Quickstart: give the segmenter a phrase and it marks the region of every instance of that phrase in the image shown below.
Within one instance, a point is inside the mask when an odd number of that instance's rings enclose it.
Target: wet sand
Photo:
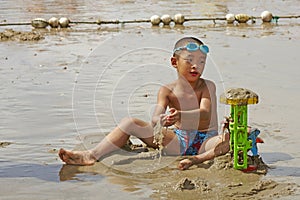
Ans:
[[[187,23],[183,26],[175,27],[152,27],[148,24],[118,26],[120,25],[94,26],[75,26],[65,30],[34,30],[44,38],[37,41],[6,40],[0,42],[0,89],[1,93],[0,106],[1,111],[0,138],[1,146],[0,169],[1,199],[94,199],[100,197],[121,199],[198,199],[199,195],[205,199],[272,199],[276,197],[280,199],[299,199],[300,174],[299,166],[300,162],[298,125],[299,113],[299,49],[299,20],[279,20],[279,24],[244,24],[237,26],[227,25],[221,22]],[[160,164],[157,158],[139,156],[135,153],[119,152],[108,157],[93,166],[80,167],[63,165],[57,155],[57,150],[62,147],[67,149],[92,147],[113,128],[123,117],[128,115],[148,120],[155,101],[157,87],[176,78],[176,73],[169,65],[170,50],[177,39],[184,35],[194,35],[203,39],[209,46],[211,50],[204,76],[216,82],[218,98],[227,88],[239,87],[248,88],[259,95],[259,104],[249,106],[249,124],[262,130],[260,136],[266,142],[258,147],[263,159],[271,168],[266,175],[247,174],[231,169],[217,169],[210,167],[210,163],[193,167],[185,172],[177,170],[178,157],[162,157]],[[138,18],[149,17],[158,11],[169,13],[174,12],[180,5],[189,16],[199,15],[199,10],[205,13],[207,9],[215,15],[223,16],[228,11],[260,14],[260,8],[274,9],[281,15],[298,13],[294,6],[298,1],[287,5],[283,2],[261,5],[256,2],[248,2],[247,7],[238,2],[230,1],[217,6],[209,2],[194,5],[192,11],[189,5],[178,4],[171,6],[166,2],[148,8],[146,13],[140,13],[131,2],[116,2],[125,6],[124,13],[114,12],[110,2],[103,8],[108,17],[129,18]],[[42,15],[46,17],[53,16],[52,8],[54,3],[47,7],[38,5],[38,1],[12,15],[7,8],[3,14],[7,21],[15,21],[22,17],[26,20]],[[76,11],[72,6],[63,5],[53,13],[67,13],[76,18],[82,17],[86,19],[97,16],[98,11],[88,12],[82,7]],[[218,104],[219,120],[229,113],[229,107]],[[2,32],[7,28],[12,28],[16,31],[31,32],[31,27],[0,27]],[[190,189],[180,189],[182,185],[187,185]],[[137,156],[137,159],[126,159],[131,156]],[[9,5],[9,0],[2,5]]]
[[[136,186],[145,185],[153,191],[149,197],[152,199],[197,199],[200,197],[204,199],[270,199],[288,197],[292,197],[299,188],[299,185],[291,182],[280,182],[264,178],[266,172],[271,169],[263,168],[267,171],[255,171],[246,173],[232,168],[232,158],[230,154],[218,157],[213,160],[194,166],[187,170],[183,171],[177,169],[178,162],[184,157],[164,156],[160,157],[159,150],[148,149],[146,152],[136,152],[127,148],[122,150],[117,151],[106,157],[92,166],[76,166],[64,165],[60,172],[61,180],[73,180],[77,174],[88,173],[100,174],[108,177],[112,183],[123,185],[125,191],[131,191],[139,190]],[[96,135],[92,135],[84,138],[84,142],[85,146],[79,145],[74,149],[79,150],[88,148],[95,141],[102,140]],[[122,177],[122,180],[117,179],[109,173],[111,172]]]
[[[43,126],[29,121],[31,127],[40,126],[30,137],[26,136],[24,125],[17,125],[11,135],[2,141],[14,143],[3,147],[4,156],[2,160],[1,180],[20,189],[16,195],[6,184],[2,189],[4,196],[15,198],[19,195],[28,194],[30,198],[41,198],[45,194],[58,198],[65,197],[62,193],[75,197],[76,193],[69,184],[79,187],[83,190],[90,189],[86,194],[98,193],[99,184],[110,185],[109,193],[106,189],[101,189],[101,195],[112,197],[111,190],[125,198],[139,198],[143,197],[157,199],[163,198],[170,199],[195,198],[199,195],[204,198],[235,199],[253,199],[281,197],[297,198],[299,181],[298,176],[298,164],[295,139],[289,137],[296,137],[294,126],[289,124],[294,120],[283,120],[285,116],[298,116],[292,110],[288,111],[288,105],[282,106],[279,96],[276,98],[278,87],[274,91],[267,89],[273,85],[266,84],[271,81],[265,77],[257,78],[269,73],[262,65],[263,71],[256,76],[257,72],[244,71],[229,64],[225,70],[223,65],[219,65],[224,81],[215,75],[214,69],[210,72],[220,86],[222,84],[247,87],[257,92],[262,100],[260,104],[250,107],[250,123],[262,130],[261,137],[265,140],[265,144],[260,145],[259,149],[266,162],[274,167],[266,176],[253,174],[245,174],[236,170],[216,170],[205,166],[194,167],[186,171],[179,171],[176,167],[178,162],[177,158],[161,158],[163,165],[155,165],[158,160],[138,158],[116,165],[111,165],[112,161],[117,161],[123,158],[115,154],[93,166],[82,167],[72,166],[63,166],[57,155],[57,150],[61,147],[72,149],[76,143],[83,143],[84,147],[88,147],[86,138],[100,126],[100,136],[104,136],[107,132],[120,118],[128,112],[113,105],[124,104],[122,98],[129,99],[130,114],[148,118],[148,112],[144,113],[150,109],[155,96],[157,85],[138,88],[131,97],[125,92],[116,92],[110,108],[105,102],[109,100],[114,87],[116,91],[123,91],[125,81],[128,88],[134,87],[136,80],[130,81],[130,74],[118,82],[118,77],[110,76],[120,69],[112,67],[107,70],[99,83],[109,83],[109,79],[118,84],[98,86],[99,94],[96,94],[96,103],[91,99],[85,99],[94,92],[98,76],[93,76],[93,71],[97,68],[91,68],[97,61],[92,61],[96,57],[92,54],[90,59],[86,60],[87,65],[80,71],[75,83],[85,83],[76,86],[72,93],[66,88],[72,89],[73,79],[79,69],[75,69],[79,62],[74,59],[70,64],[59,58],[54,65],[56,72],[48,78],[45,74],[49,73],[49,69],[42,73],[44,66],[37,66],[39,69],[17,69],[17,67],[2,69],[12,74],[11,78],[7,79],[6,86],[20,87],[17,91],[22,91],[24,87],[23,83],[29,83],[28,88],[35,87],[36,92],[22,93],[13,107],[21,103],[26,120],[26,113],[31,114],[43,113],[48,110],[37,111],[32,108],[26,111],[26,102],[33,107],[34,97],[41,98],[46,90],[53,88],[51,93],[56,99],[53,104],[36,103],[41,107],[50,106],[50,121],[52,125],[62,124],[67,127],[67,131],[72,131],[73,122],[70,108],[71,96],[77,100],[73,106],[76,126],[75,134],[62,131],[63,127],[59,125],[60,129],[42,130]],[[46,47],[44,51],[40,44],[24,54],[27,60],[33,60],[41,55],[46,61],[49,54],[43,56],[43,52],[50,53],[52,48]],[[137,33],[128,32],[114,37],[115,42],[128,38],[130,49],[135,43],[130,37]],[[145,46],[152,42],[148,33],[142,31],[137,38],[133,38],[137,43],[144,39]],[[194,189],[177,190],[179,184],[186,178],[194,184]],[[7,59],[2,58],[2,62],[11,61],[15,52],[11,47],[11,43],[1,43],[8,48],[6,55]],[[263,45],[259,39],[247,39],[263,46],[273,44],[271,40],[264,40]],[[133,52],[131,56],[133,60],[139,56],[141,60],[150,55]],[[94,116],[93,101],[96,106],[98,119],[99,124],[89,125],[95,122]],[[285,90],[286,98],[299,98],[290,90]],[[58,187],[57,182],[65,183],[59,186],[61,193],[55,194],[51,191]],[[272,107],[282,114],[277,116],[269,114]],[[293,47],[292,43],[287,43],[285,47],[297,51],[298,45]],[[220,113],[226,113],[226,106],[219,104]],[[166,80],[164,76],[157,80],[152,80],[160,84]],[[214,59],[215,62],[224,64],[229,61]],[[289,145],[286,149],[277,149],[283,146],[282,141]],[[94,145],[100,140],[94,138],[89,144]],[[23,149],[27,151],[23,156],[18,156]],[[59,89],[61,83],[65,84],[66,89]],[[112,65],[119,66],[123,58]],[[33,185],[32,189],[27,187],[28,181]],[[67,123],[58,119],[67,120],[64,116],[68,113]],[[36,194],[31,193],[37,189],[42,191]],[[26,70],[26,74],[20,74],[19,70]],[[30,138],[35,136],[35,142],[30,142]],[[122,70],[129,72],[131,66]],[[22,44],[21,48],[25,48],[28,44]],[[234,75],[227,70],[235,70]],[[241,59],[245,59],[245,55],[241,54]],[[8,99],[7,103],[12,103],[12,99]],[[167,74],[170,69],[164,68]],[[37,76],[28,73],[39,73]],[[233,42],[232,46],[240,44]],[[67,76],[68,80],[61,81]],[[19,42],[12,45],[19,46]],[[58,137],[57,133],[64,133]],[[177,35],[168,35],[175,38]],[[222,55],[227,58],[226,52]],[[53,37],[48,35],[45,39]],[[213,47],[216,52],[218,47]],[[27,80],[26,76],[32,77]],[[47,184],[50,180],[51,186]],[[235,59],[229,62],[236,62]],[[293,84],[292,87],[299,87]],[[286,42],[281,42],[281,46]],[[276,81],[271,82],[276,85]],[[91,88],[86,87],[91,84]],[[11,95],[11,91],[6,90]]]

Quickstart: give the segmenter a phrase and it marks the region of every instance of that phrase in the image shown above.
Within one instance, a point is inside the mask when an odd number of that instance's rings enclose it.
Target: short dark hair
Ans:
[[[190,42],[195,42],[199,45],[203,45],[204,43],[199,39],[195,37],[189,36],[191,37],[184,37],[180,39],[175,43],[173,51],[179,47],[183,46]],[[173,53],[173,56],[175,56],[175,53]]]

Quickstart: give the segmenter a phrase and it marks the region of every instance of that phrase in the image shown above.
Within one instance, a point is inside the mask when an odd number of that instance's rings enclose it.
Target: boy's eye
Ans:
[[[187,62],[192,63],[193,61],[193,59],[187,59],[189,58],[185,59],[183,59]]]
[[[204,64],[205,62],[206,61],[202,60],[197,61],[197,62],[192,59],[184,59],[185,61],[191,64],[196,64],[196,63],[200,64]]]

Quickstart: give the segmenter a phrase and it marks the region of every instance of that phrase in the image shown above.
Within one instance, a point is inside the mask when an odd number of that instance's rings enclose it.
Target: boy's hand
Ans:
[[[161,121],[163,126],[170,126],[176,123],[180,118],[180,113],[174,108],[170,108],[169,110],[170,114],[169,115],[165,114],[161,114],[160,117]]]
[[[181,170],[185,170],[192,166],[193,164],[192,160],[188,159],[183,159],[185,160],[180,161],[178,165],[178,168]]]

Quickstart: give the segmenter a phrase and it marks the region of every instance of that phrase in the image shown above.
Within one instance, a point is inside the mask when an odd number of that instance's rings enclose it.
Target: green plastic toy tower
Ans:
[[[252,147],[252,141],[248,139],[248,110],[247,105],[252,104],[258,104],[258,95],[251,91],[247,89],[241,88],[234,88],[228,90],[220,96],[220,102],[231,106],[231,111],[229,124],[230,138],[230,149],[233,154],[234,165],[234,169],[246,169],[248,166],[248,159],[247,154],[248,150]]]

